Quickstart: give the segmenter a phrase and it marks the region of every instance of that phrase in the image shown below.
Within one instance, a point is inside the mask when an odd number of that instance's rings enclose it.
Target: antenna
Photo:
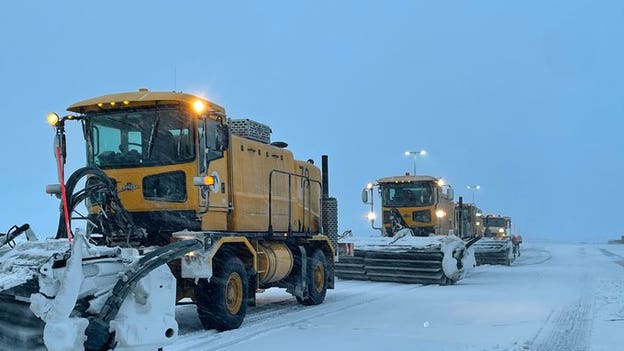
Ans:
[[[174,66],[174,90],[173,90],[174,92],[177,91],[177,68],[178,67]]]

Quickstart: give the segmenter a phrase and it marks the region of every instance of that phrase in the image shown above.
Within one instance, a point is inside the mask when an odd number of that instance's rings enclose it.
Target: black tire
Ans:
[[[440,285],[446,286],[453,285],[457,282],[457,281],[447,277],[443,277],[445,278],[442,278],[442,281]]]
[[[297,297],[298,302],[303,305],[308,306],[321,304],[325,298],[327,290],[328,276],[327,261],[323,251],[317,248],[308,259],[307,274],[308,296],[306,299]]]
[[[248,295],[248,279],[246,270],[241,260],[237,257],[231,257],[223,259],[222,264],[215,267],[214,274],[209,283],[206,279],[200,280],[195,289],[195,294],[198,316],[205,329],[215,329],[221,331],[236,329],[241,325],[246,315]]]

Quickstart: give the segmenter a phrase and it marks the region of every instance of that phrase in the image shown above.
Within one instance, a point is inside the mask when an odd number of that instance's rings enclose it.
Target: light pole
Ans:
[[[472,203],[475,204],[475,192],[480,189],[480,185],[468,185],[467,188],[468,190],[472,190]]]
[[[416,151],[405,151],[405,155],[408,156],[413,155],[413,175],[416,175],[416,168],[417,156],[419,155],[423,156],[426,155],[426,151],[423,149],[424,150]]]

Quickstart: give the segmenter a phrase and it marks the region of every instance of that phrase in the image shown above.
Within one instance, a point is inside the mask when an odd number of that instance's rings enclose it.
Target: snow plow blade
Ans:
[[[488,238],[484,238],[474,245],[474,251],[476,263],[478,265],[483,265],[487,264],[492,265],[505,265],[509,266],[515,259],[512,244],[510,240],[505,240]]]
[[[415,250],[403,252],[392,252],[374,251],[368,252],[365,260],[366,264],[367,274],[372,281],[383,281],[405,283],[440,284],[446,284],[447,282],[442,268],[443,252],[436,250]]]
[[[420,238],[416,237],[403,238],[393,244],[393,238],[369,238],[365,241],[345,242],[339,243],[341,254],[335,267],[336,276],[341,279],[352,280],[361,280],[415,284],[451,284],[463,278],[466,268],[474,267],[474,257],[471,249],[458,238],[446,236]],[[354,250],[349,249],[354,246]]]
[[[72,244],[65,239],[28,242],[17,245],[0,257],[0,344],[11,345],[11,350],[48,350],[52,351],[87,350],[121,350],[156,349],[171,344],[177,336],[178,327],[175,318],[176,281],[166,263],[202,246],[195,240],[181,241],[156,249],[142,256],[135,249],[89,245],[84,236],[76,236]]]

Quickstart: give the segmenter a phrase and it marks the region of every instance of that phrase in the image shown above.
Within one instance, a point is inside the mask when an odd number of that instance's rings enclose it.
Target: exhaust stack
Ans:
[[[338,233],[338,203],[337,199],[329,196],[328,161],[328,155],[322,155],[321,169],[322,173],[322,225],[324,233],[329,237],[337,253]]]
[[[328,171],[328,155],[322,155],[322,193],[323,199],[325,199],[329,197],[329,192]]]

